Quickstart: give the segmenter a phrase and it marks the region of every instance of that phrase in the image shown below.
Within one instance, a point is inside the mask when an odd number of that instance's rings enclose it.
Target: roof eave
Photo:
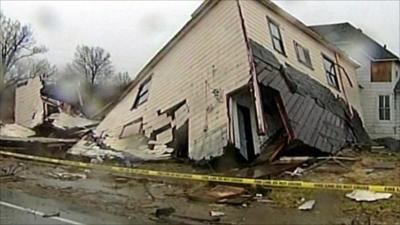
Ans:
[[[394,62],[400,62],[400,59],[398,58],[390,58],[386,59],[374,59],[371,61],[376,62],[389,62],[387,61],[391,62],[393,61]]]

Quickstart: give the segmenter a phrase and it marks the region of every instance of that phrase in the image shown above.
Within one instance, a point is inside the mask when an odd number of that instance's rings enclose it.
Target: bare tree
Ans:
[[[39,76],[43,79],[43,80],[48,81],[56,74],[57,70],[56,66],[49,63],[50,62],[46,59],[37,59],[27,58],[29,59],[22,60],[18,62],[9,70],[8,75],[9,79],[6,79],[6,83],[9,84],[15,83],[22,79],[29,78],[33,78]]]
[[[54,65],[50,64],[48,60],[46,59],[40,59],[42,60],[34,61],[34,62],[30,64],[29,77],[34,77],[39,76],[43,77],[41,78],[46,81],[51,79],[51,77],[53,77],[57,71],[57,67]]]
[[[131,80],[131,77],[130,77],[128,72],[120,72],[116,75],[115,80],[115,84],[118,86],[124,86],[128,84]]]
[[[22,25],[18,20],[13,20],[7,17],[0,11],[0,44],[1,52],[0,75],[0,87],[4,85],[4,81],[6,76],[12,67],[19,61],[23,59],[37,54],[46,52],[47,50],[44,46],[35,46],[36,43],[33,37],[33,32],[30,26],[26,25]]]
[[[75,57],[72,65],[75,70],[84,75],[86,79],[90,82],[90,83],[93,88],[96,82],[100,81],[100,78],[105,79],[113,74],[113,69],[110,58],[110,54],[100,47],[78,46],[75,53]]]

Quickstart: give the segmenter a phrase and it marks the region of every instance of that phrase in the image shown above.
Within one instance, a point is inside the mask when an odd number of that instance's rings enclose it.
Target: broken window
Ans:
[[[371,62],[371,82],[390,82],[392,81],[391,76],[392,70],[392,66],[391,62]]]
[[[335,66],[333,61],[324,56],[323,57],[323,62],[326,75],[327,79],[329,85],[337,89],[338,90],[340,90],[338,80],[336,73]]]
[[[270,19],[268,18],[269,29],[272,40],[273,46],[275,50],[284,55],[285,55],[285,53],[282,36],[281,35],[279,25]]]
[[[312,64],[309,50],[305,48],[295,41],[294,40],[294,45],[298,61],[303,64],[310,68],[312,68]]]
[[[142,83],[139,88],[138,94],[133,105],[131,109],[137,108],[139,106],[147,101],[149,94],[149,89],[151,78],[149,78]]]
[[[390,96],[388,95],[380,95],[379,98],[378,106],[379,114],[379,120],[390,120]]]

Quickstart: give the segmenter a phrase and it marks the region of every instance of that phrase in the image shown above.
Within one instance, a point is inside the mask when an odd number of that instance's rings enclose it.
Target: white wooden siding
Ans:
[[[241,1],[249,37],[270,50],[277,56],[281,63],[287,63],[291,65],[315,79],[325,86],[332,90],[333,93],[342,97],[343,97],[343,91],[339,92],[328,84],[325,74],[322,58],[322,54],[327,55],[330,59],[335,60],[335,56],[334,52],[324,45],[314,39],[304,32],[299,28],[286,20],[282,16],[278,15],[257,1],[251,0],[246,1]],[[356,78],[356,69],[351,63],[346,60],[339,60],[339,64],[345,68],[354,86],[350,87],[343,73],[343,81],[349,101],[362,116],[362,112],[360,104],[358,88]],[[280,27],[281,35],[283,40],[286,56],[283,55],[274,50],[268,27],[267,17],[268,17],[275,21]],[[305,48],[309,50],[313,67],[313,70],[298,61],[293,40],[297,42]]]
[[[396,70],[399,70],[399,66],[393,63],[392,76],[392,82],[371,82],[371,57],[365,54],[357,54],[357,51],[349,51],[352,56],[359,62],[361,66],[357,71],[357,77],[359,84],[363,87],[360,91],[360,97],[364,118],[364,124],[372,139],[386,137],[390,137],[400,139],[400,110],[395,101],[398,97],[395,98],[395,94],[393,91],[395,85],[399,77],[396,77]],[[379,120],[378,101],[378,95],[390,95],[391,111],[391,121],[383,121]],[[346,45],[342,47],[345,48],[352,49],[351,46]]]
[[[225,95],[237,88],[246,84],[250,77],[245,45],[241,28],[238,11],[235,1],[221,1],[202,18],[168,53],[151,71],[152,78],[148,101],[134,110],[130,110],[138,90],[138,85],[111,111],[97,128],[99,132],[106,130],[109,134],[118,135],[123,125],[143,116],[145,134],[150,134],[158,118],[157,110],[168,108],[186,99],[189,110],[189,154],[191,158],[198,159],[222,154],[222,148],[227,137],[227,107]],[[212,94],[212,89],[219,89],[222,93],[222,102],[218,101]],[[214,144],[218,142],[218,147]]]
[[[41,98],[41,94],[40,92],[42,85],[40,78],[36,77],[37,78],[29,79],[27,84],[16,89],[15,98],[15,123],[19,124],[26,127],[32,128],[39,124],[43,122],[43,112],[44,114],[43,106],[43,102]]]

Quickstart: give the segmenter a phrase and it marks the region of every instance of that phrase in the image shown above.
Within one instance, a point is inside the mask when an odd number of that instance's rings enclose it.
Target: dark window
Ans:
[[[324,56],[323,57],[323,62],[326,75],[329,86],[330,85],[338,90],[340,90],[338,80],[336,73],[335,66],[333,61]]]
[[[311,68],[312,68],[312,64],[309,50],[305,48],[295,41],[294,40],[294,44],[298,61],[307,66]]]
[[[390,82],[392,81],[391,76],[392,70],[392,66],[391,62],[371,62],[371,82]]]
[[[390,96],[388,95],[380,95],[379,98],[378,108],[379,112],[379,120],[390,120]]]
[[[284,44],[283,46],[283,41],[278,24],[269,19],[268,18],[269,29],[272,40],[273,46],[275,50],[284,55],[285,55]]]
[[[132,109],[136,108],[147,101],[149,94],[149,88],[151,79],[147,79],[140,85],[139,89],[138,94],[132,107]]]

